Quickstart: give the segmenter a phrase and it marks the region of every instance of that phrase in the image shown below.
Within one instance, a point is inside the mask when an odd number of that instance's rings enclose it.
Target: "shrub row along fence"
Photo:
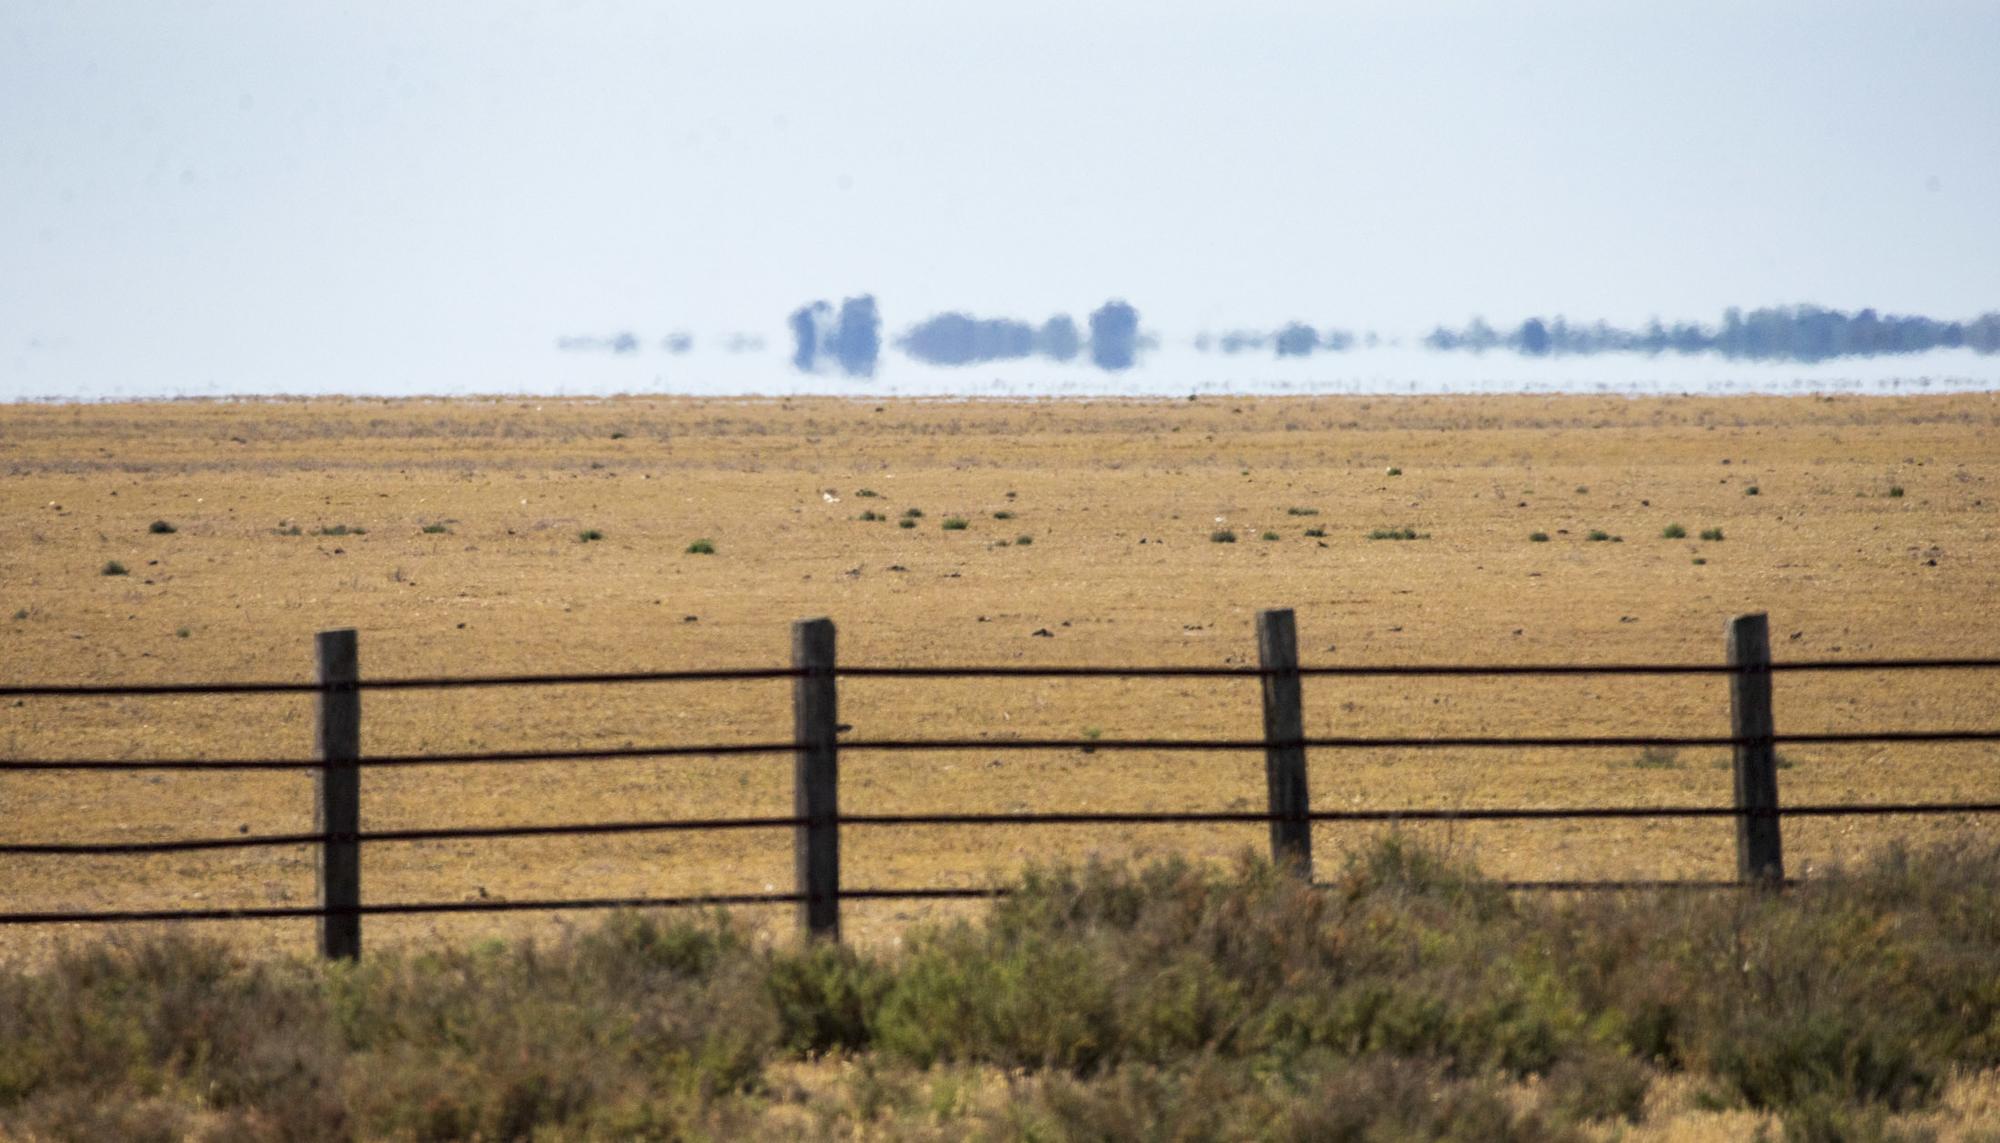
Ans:
[[[356,632],[346,628],[317,634],[317,681],[198,684],[0,686],[0,698],[310,693],[316,696],[315,758],[187,759],[0,759],[0,771],[180,771],[313,770],[318,778],[314,831],[150,842],[0,843],[0,856],[140,854],[308,845],[316,847],[318,904],[312,906],[0,912],[0,925],[293,918],[317,919],[319,952],[330,959],[359,956],[363,916],[636,907],[795,905],[802,930],[814,937],[839,939],[843,900],[991,898],[1004,889],[944,887],[848,888],[842,884],[842,827],[1201,823],[1267,824],[1273,861],[1310,878],[1314,823],[1365,822],[1734,818],[1737,877],[1731,881],[1506,881],[1511,889],[1735,888],[1786,885],[1781,824],[1786,817],[2000,813],[2000,802],[1780,804],[1777,747],[1784,744],[1995,742],[2000,729],[1778,734],[1773,716],[1771,678],[1776,672],[1899,671],[2000,668],[2000,659],[1821,660],[1773,663],[1764,614],[1741,615],[1728,624],[1724,664],[1319,666],[1299,664],[1293,612],[1281,608],[1258,613],[1258,666],[869,667],[839,665],[831,620],[803,620],[792,625],[792,667],[600,674],[362,679]],[[365,755],[360,748],[362,691],[654,682],[734,682],[779,679],[793,682],[794,735],[790,741],[557,750]],[[366,843],[724,830],[791,829],[796,884],[793,892],[522,900],[364,902],[361,890],[361,852]],[[794,813],[783,817],[735,817],[363,831],[360,827],[361,772],[367,768],[786,754],[794,758]],[[1072,749],[1102,751],[1261,751],[1266,762],[1267,808],[1264,812],[1064,812],[842,815],[837,799],[840,751],[915,752]],[[1732,728],[1724,736],[1310,737],[1304,733],[1301,681],[1308,677],[1698,675],[1727,676]],[[916,738],[840,740],[837,686],[841,678],[1257,678],[1262,688],[1263,734],[1255,738]],[[1307,780],[1308,749],[1730,747],[1734,753],[1731,806],[1600,806],[1548,808],[1313,810]]]

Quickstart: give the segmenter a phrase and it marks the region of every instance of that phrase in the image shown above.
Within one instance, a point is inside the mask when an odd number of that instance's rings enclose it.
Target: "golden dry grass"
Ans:
[[[1889,399],[1366,398],[1034,403],[628,399],[191,403],[0,407],[0,679],[65,682],[310,678],[313,631],[356,626],[366,674],[583,671],[782,664],[793,618],[831,615],[850,664],[1253,662],[1256,609],[1294,606],[1307,663],[1719,660],[1728,616],[1767,608],[1779,658],[2000,652],[1999,399],[1987,394]],[[791,733],[786,684],[369,694],[363,743],[375,752],[785,739]],[[758,891],[790,883],[788,838],[748,833],[381,845],[364,858],[370,900]],[[363,827],[789,813],[788,758],[367,771]],[[1259,758],[1067,752],[844,756],[842,808],[853,811],[1258,808],[1263,793]],[[1311,734],[1724,733],[1727,701],[1719,678],[1309,681],[1306,726]],[[1254,681],[844,683],[841,714],[858,735],[1255,735],[1259,725]],[[1727,802],[1721,753],[1684,750],[1672,767],[1635,767],[1631,751],[1316,754],[1312,797],[1319,808]],[[108,775],[0,774],[0,829],[9,840],[143,839],[311,828],[306,774]],[[301,756],[311,748],[307,698],[9,699],[0,730],[5,756]],[[1256,828],[849,829],[843,841],[847,885],[982,884],[1033,860],[1087,855],[1228,854],[1262,841]],[[303,850],[81,859],[0,858],[0,910],[310,902],[312,858]],[[1727,876],[1733,868],[1727,821],[1461,825],[1440,830],[1496,877]],[[1991,674],[1779,676],[1780,730],[1997,725]],[[1995,798],[2000,750],[1948,745],[1798,749],[1780,779],[1786,801]],[[1960,817],[1788,822],[1792,870],[1854,856],[1896,837],[1925,838],[1981,828]],[[369,942],[531,930],[557,921],[524,916],[369,921]],[[850,933],[882,940],[927,908],[850,905]],[[250,943],[303,948],[307,925],[221,925]],[[42,950],[63,931],[8,929],[0,950]],[[1326,827],[1315,838],[1324,862],[1364,832]],[[1370,530],[1407,526],[1428,539],[1371,543]]]

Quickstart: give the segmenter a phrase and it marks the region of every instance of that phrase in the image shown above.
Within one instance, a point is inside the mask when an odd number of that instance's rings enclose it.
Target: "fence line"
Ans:
[[[281,907],[3,912],[0,925],[186,920],[315,919],[323,956],[358,957],[362,916],[641,907],[793,905],[807,934],[837,940],[844,900],[988,899],[1005,895],[1004,889],[963,887],[846,888],[841,885],[840,828],[1267,823],[1274,861],[1311,878],[1311,825],[1337,822],[1733,819],[1739,876],[1732,880],[1500,881],[1506,890],[1698,890],[1785,886],[1781,829],[1786,817],[2000,814],[2000,801],[1779,804],[1777,745],[2000,741],[2000,729],[1948,729],[1779,734],[1772,718],[1770,676],[1787,671],[1889,671],[2000,668],[1996,657],[1771,661],[1765,616],[1743,615],[1729,622],[1725,664],[1615,664],[1311,666],[1298,663],[1292,612],[1272,609],[1257,615],[1259,665],[1214,667],[880,667],[839,665],[830,620],[794,623],[792,667],[658,672],[367,679],[359,674],[357,635],[347,628],[317,635],[318,679],[309,683],[282,682],[0,686],[0,696],[42,697],[305,693],[316,696],[316,753],[311,759],[0,759],[0,771],[309,770],[316,776],[315,828],[303,833],[125,842],[0,843],[0,856],[113,856],[294,846],[315,846],[319,905]],[[577,749],[366,755],[360,749],[360,695],[366,691],[467,687],[791,680],[795,733],[790,741]],[[364,903],[359,889],[364,844],[585,835],[781,829],[794,832],[795,891],[641,897]],[[793,754],[795,805],[791,816],[360,830],[360,773],[376,767],[774,755]],[[839,753],[1055,749],[1176,752],[1262,751],[1266,759],[1266,811],[1057,811],[1014,813],[840,813],[837,777]],[[1304,733],[1300,681],[1307,677],[1724,675],[1731,687],[1729,735],[1444,736],[1309,736]],[[1256,678],[1263,690],[1264,734],[1257,738],[839,738],[838,680],[1004,678]],[[1733,795],[1731,805],[1433,808],[1312,810],[1306,780],[1306,753],[1312,749],[1624,748],[1649,746],[1731,748]]]
[[[1738,669],[1727,664],[1534,664],[1302,665],[1282,671],[1259,666],[1100,666],[1096,665],[892,666],[836,666],[836,678],[958,679],[963,678],[1265,678],[1282,673],[1310,677],[1558,676],[1577,675],[1727,675]],[[799,668],[726,668],[718,669],[637,672],[391,677],[359,680],[354,686],[363,691],[672,682],[795,680],[804,674]],[[322,683],[299,681],[132,684],[0,684],[0,697],[121,697],[316,693],[325,689]],[[1936,657],[1931,658],[1794,660],[1769,664],[1773,673],[1980,669],[2000,669],[2000,658]]]

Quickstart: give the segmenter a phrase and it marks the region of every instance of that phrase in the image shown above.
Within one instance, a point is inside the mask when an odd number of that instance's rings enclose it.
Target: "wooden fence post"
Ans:
[[[1728,625],[1727,658],[1734,671],[1730,676],[1732,736],[1746,741],[1734,746],[1734,804],[1741,813],[1736,819],[1738,875],[1745,882],[1782,883],[1784,876],[1779,806],[1768,630],[1767,615],[1756,613],[1735,617]]]
[[[329,835],[318,850],[317,875],[321,909],[330,910],[318,920],[320,955],[328,959],[354,959],[360,954],[360,900],[359,803],[360,705],[357,634],[353,628],[322,631],[315,636],[319,690],[316,709],[316,743],[319,762],[314,831]]]
[[[1257,634],[1261,668],[1268,673],[1261,678],[1268,801],[1272,860],[1309,880],[1312,874],[1311,831],[1301,692],[1294,614],[1291,609],[1266,609],[1257,614]]]
[[[837,688],[835,674],[835,627],[829,618],[795,621],[792,630],[793,666],[805,673],[794,680],[795,744],[795,816],[806,820],[794,830],[796,890],[804,896],[798,918],[809,937],[840,940],[840,873],[838,819]]]

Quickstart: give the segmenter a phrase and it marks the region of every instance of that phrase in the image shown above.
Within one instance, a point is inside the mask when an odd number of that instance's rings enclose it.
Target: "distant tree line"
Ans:
[[[880,321],[875,300],[871,294],[845,299],[836,313],[826,301],[817,301],[797,309],[789,319],[794,341],[793,365],[803,372],[816,372],[820,367],[822,358],[829,359],[849,376],[873,376],[880,349]]]
[[[1342,352],[1353,347],[1357,339],[1350,332],[1330,327],[1322,331],[1301,322],[1294,321],[1274,331],[1250,330],[1233,330],[1218,334],[1202,333],[1195,338],[1194,345],[1201,353],[1217,350],[1229,355],[1270,348],[1278,357],[1305,357],[1319,351]]]
[[[895,344],[913,358],[933,365],[958,366],[1039,356],[1062,363],[1074,360],[1087,350],[1093,364],[1108,370],[1125,370],[1134,364],[1141,345],[1137,310],[1122,300],[1111,300],[1088,315],[1088,339],[1072,317],[1057,313],[1038,325],[1010,318],[982,318],[960,312],[941,313],[916,324],[899,337]],[[878,324],[872,298],[864,298],[869,333],[864,343],[849,336],[852,300],[843,306],[837,321],[823,301],[801,309],[793,314],[794,366],[810,372],[829,345],[850,376],[871,373],[878,346],[874,330]],[[866,369],[856,369],[846,352],[850,347],[857,362],[865,353]]]
[[[1483,351],[1505,348],[1529,356],[1584,355],[1606,353],[1718,353],[1731,359],[1815,362],[1844,357],[1919,353],[1939,349],[1967,348],[1986,354],[2000,352],[2000,313],[1988,313],[1969,321],[1943,321],[1921,316],[1881,315],[1871,308],[1852,313],[1807,305],[1750,310],[1728,309],[1717,327],[1685,322],[1667,326],[1655,319],[1643,329],[1618,328],[1603,322],[1573,326],[1566,319],[1531,317],[1509,332],[1498,331],[1476,317],[1462,329],[1437,328],[1423,340],[1431,349]]]

